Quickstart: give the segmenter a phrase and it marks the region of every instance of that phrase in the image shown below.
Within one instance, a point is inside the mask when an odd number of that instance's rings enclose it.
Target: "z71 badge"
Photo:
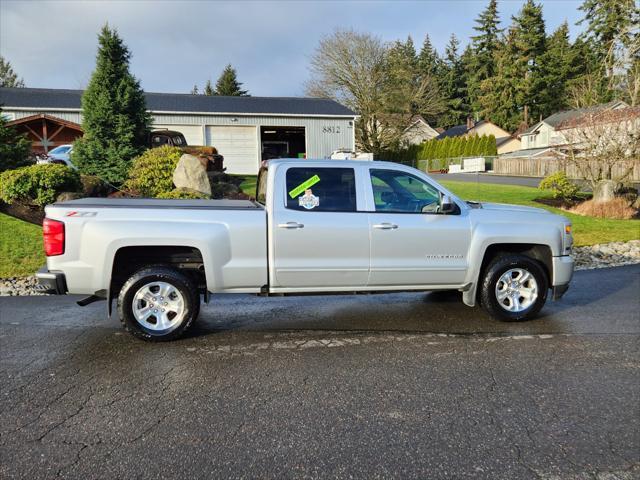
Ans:
[[[299,205],[308,210],[312,209],[319,206],[319,198],[313,194],[311,189],[306,189],[304,195],[298,198],[299,202]]]

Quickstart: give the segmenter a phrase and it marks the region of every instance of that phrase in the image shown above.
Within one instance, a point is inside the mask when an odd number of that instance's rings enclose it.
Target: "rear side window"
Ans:
[[[348,168],[289,168],[286,175],[286,207],[293,210],[312,211],[333,211],[356,212],[356,200],[355,177],[354,169]]]

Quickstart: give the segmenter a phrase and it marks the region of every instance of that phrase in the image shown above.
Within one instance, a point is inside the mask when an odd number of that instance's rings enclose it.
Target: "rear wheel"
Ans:
[[[481,291],[481,302],[483,306],[492,317],[505,321],[518,321],[533,318],[543,306],[546,300],[548,289],[548,281],[546,273],[541,265],[535,260],[523,255],[508,255],[495,258],[487,267],[484,274]]]
[[[120,291],[118,299],[118,312],[122,323],[125,329],[138,338],[149,341],[165,341],[177,339],[185,333],[192,325],[199,314],[200,302],[200,296],[196,285],[188,276],[178,270],[166,267],[148,267],[140,270],[133,274],[125,283]]]

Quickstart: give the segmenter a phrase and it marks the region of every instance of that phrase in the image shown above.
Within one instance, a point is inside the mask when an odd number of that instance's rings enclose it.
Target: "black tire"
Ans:
[[[186,275],[180,271],[169,267],[155,266],[143,268],[134,273],[121,288],[118,298],[118,313],[124,329],[136,337],[146,341],[170,341],[180,338],[193,324],[199,315],[200,307],[200,295],[196,284]],[[166,330],[156,330],[147,328],[136,320],[133,310],[133,304],[136,293],[147,284],[151,284],[155,282],[162,282],[170,284],[182,295],[184,306],[184,311],[176,323]]]
[[[522,321],[534,318],[546,302],[549,285],[547,275],[542,265],[537,261],[527,256],[516,254],[497,255],[489,264],[484,271],[481,285],[480,300],[483,307],[494,318],[503,321]],[[527,308],[518,312],[511,312],[501,305],[496,294],[496,287],[502,275],[512,269],[522,269],[532,274],[537,284],[537,299]]]

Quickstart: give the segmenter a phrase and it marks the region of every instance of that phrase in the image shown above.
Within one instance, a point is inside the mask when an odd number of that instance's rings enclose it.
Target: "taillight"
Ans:
[[[59,221],[53,220],[46,217],[43,222],[43,231],[44,247],[46,256],[52,256],[61,255],[64,253],[65,241],[65,236],[64,223]]]

